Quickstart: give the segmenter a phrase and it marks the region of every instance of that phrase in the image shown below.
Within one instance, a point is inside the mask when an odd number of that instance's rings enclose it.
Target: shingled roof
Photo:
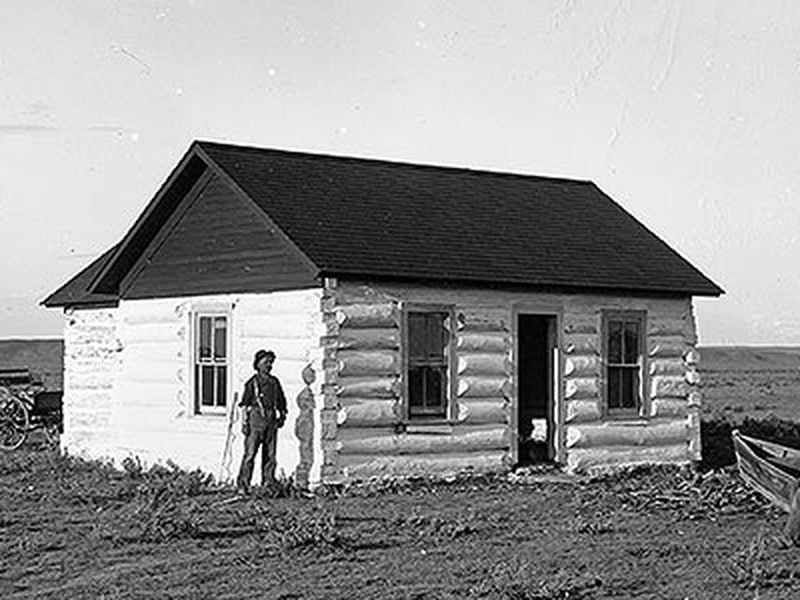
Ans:
[[[69,305],[71,297],[108,299],[109,281],[117,281],[137,250],[167,220],[169,191],[200,161],[253,201],[317,270],[317,276],[399,279],[567,290],[717,296],[723,291],[589,181],[492,172],[238,146],[203,141],[194,143],[171,177],[123,241],[44,302],[49,306]]]

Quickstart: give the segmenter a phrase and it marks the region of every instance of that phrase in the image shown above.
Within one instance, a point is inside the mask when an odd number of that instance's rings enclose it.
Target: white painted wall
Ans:
[[[329,390],[347,384],[341,369],[325,369],[328,393],[322,417],[328,428],[323,441],[325,480],[334,481],[375,476],[447,473],[466,466],[498,470],[511,464],[515,441],[517,400],[513,382],[517,366],[514,309],[531,312],[555,310],[560,316],[558,339],[561,378],[556,402],[557,460],[571,471],[585,471],[645,463],[682,463],[700,459],[700,396],[697,371],[696,328],[691,298],[659,298],[540,293],[496,289],[340,282],[326,300],[330,326],[328,333],[332,364],[342,363],[336,337],[346,335],[347,320],[334,318],[345,311],[366,313],[369,307],[396,320],[402,302],[451,305],[466,327],[456,332],[456,359],[476,358],[458,347],[463,333],[470,331],[472,321],[480,321],[478,329],[507,337],[504,361],[488,361],[471,375],[468,360],[457,370],[455,400],[459,416],[470,397],[480,399],[483,404],[497,408],[499,427],[506,430],[505,458],[497,440],[488,449],[483,441],[469,446],[470,451],[454,460],[454,455],[464,452],[464,430],[479,431],[491,425],[473,425],[466,419],[443,436],[438,453],[422,457],[431,435],[427,432],[397,434],[391,420],[395,404],[401,402],[400,391],[386,397],[385,410],[362,411],[361,422],[355,425],[348,415],[366,405]],[[647,387],[641,391],[648,401],[650,413],[637,418],[621,420],[603,416],[603,368],[601,324],[604,310],[633,310],[646,312]],[[380,452],[381,444],[405,445],[403,454]],[[490,448],[496,460],[487,463]],[[375,362],[382,373],[384,365]]]
[[[272,349],[278,356],[272,372],[281,380],[287,398],[288,414],[286,425],[280,430],[278,444],[278,470],[291,475],[298,464],[298,446],[293,427],[299,411],[295,400],[303,387],[301,370],[311,363],[317,371],[322,360],[318,342],[323,333],[320,309],[320,289],[300,291],[124,301],[114,310],[78,310],[69,315],[65,338],[65,432],[62,443],[67,451],[94,458],[109,458],[117,462],[136,455],[146,465],[171,461],[186,469],[199,468],[224,481],[235,478],[241,458],[243,441],[239,426],[239,410],[228,410],[227,414],[195,414],[191,386],[193,367],[191,322],[194,310],[227,308],[230,312],[229,338],[232,363],[228,408],[233,408],[234,393],[240,397],[244,383],[252,374],[252,357],[259,348]],[[318,396],[319,382],[312,388]],[[257,467],[254,483],[260,480]]]

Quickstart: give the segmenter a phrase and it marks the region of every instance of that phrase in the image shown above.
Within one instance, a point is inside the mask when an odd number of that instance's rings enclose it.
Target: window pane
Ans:
[[[226,334],[227,330],[226,317],[214,317],[214,358],[217,360],[224,360],[226,356]]]
[[[618,364],[622,362],[622,333],[623,325],[622,321],[616,320],[608,320],[608,362],[614,364]]]
[[[444,404],[445,374],[443,368],[426,368],[426,408],[434,410],[442,414],[444,413]]]
[[[639,385],[638,387],[638,369],[621,369],[622,381],[622,408],[631,409],[636,409],[638,406]]]
[[[226,383],[227,368],[224,366],[218,366],[216,369],[217,380],[216,378],[216,406],[226,406],[227,390]]]
[[[198,353],[199,360],[206,360],[211,358],[211,317],[199,317]]]
[[[199,385],[201,392],[201,406],[214,406],[214,366],[201,366],[201,380]]]
[[[445,416],[447,401],[447,372],[446,349],[449,339],[449,333],[445,327],[448,312],[409,312],[407,324],[409,361],[408,370],[408,406],[410,415]]]
[[[409,391],[409,407],[419,407],[424,406],[425,385],[424,378],[424,367],[415,367],[409,369],[409,383],[408,387]]]
[[[639,357],[639,323],[635,321],[625,322],[624,333],[624,360],[625,364],[637,364]]]
[[[408,330],[409,360],[412,362],[424,361],[427,357],[426,345],[427,337],[426,325],[427,323],[426,315],[422,313],[408,313]]]
[[[441,360],[444,356],[444,349],[447,342],[447,331],[444,327],[445,313],[431,313],[427,315],[427,354],[429,359],[436,360]]]
[[[608,405],[609,409],[614,409],[621,408],[620,395],[621,397],[621,376],[619,368],[608,368]]]

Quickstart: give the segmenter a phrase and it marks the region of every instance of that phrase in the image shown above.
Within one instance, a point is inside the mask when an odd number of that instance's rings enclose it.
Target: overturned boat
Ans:
[[[739,470],[743,479],[772,503],[786,512],[790,512],[793,499],[800,483],[800,450],[769,441],[762,440],[741,434],[738,430],[733,430],[732,435]]]

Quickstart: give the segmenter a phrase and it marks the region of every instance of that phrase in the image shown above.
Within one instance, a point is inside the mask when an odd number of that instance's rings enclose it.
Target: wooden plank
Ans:
[[[401,412],[400,407],[396,399],[357,398],[344,397],[339,399],[340,407],[337,417],[337,422],[340,427],[390,427],[401,421]]]
[[[457,414],[456,419],[459,423],[472,424],[499,423],[498,424],[507,423],[510,417],[508,404],[503,397],[495,398],[484,398],[461,398],[457,401],[456,412]]]
[[[459,331],[484,332],[490,331],[495,332],[507,332],[511,331],[511,319],[510,310],[506,308],[492,307],[460,307],[457,313],[456,318],[457,328]]]
[[[372,350],[341,350],[336,355],[336,363],[338,374],[343,377],[399,375],[400,363],[400,357],[398,351]]]
[[[601,344],[600,337],[597,333],[564,333],[564,353],[567,355],[580,355],[599,356]]]
[[[643,464],[684,464],[689,462],[688,449],[686,442],[664,446],[642,447],[632,447],[626,446],[602,448],[578,448],[570,449],[567,453],[567,469],[571,472],[581,472],[611,469],[617,469],[621,467]]]
[[[586,355],[567,355],[564,361],[564,375],[575,378],[595,378],[599,376],[602,364],[599,357]]]
[[[293,287],[313,287],[318,285],[313,272],[276,230],[270,229],[257,209],[237,196],[221,179],[215,176],[177,218],[166,236],[157,237],[143,255],[150,258],[137,263],[137,271],[127,282],[127,289],[123,289],[122,298],[163,297],[167,295],[183,296],[189,293],[213,293],[230,290],[260,292]]]
[[[457,357],[457,373],[461,376],[496,376],[505,377],[510,367],[506,354],[488,353],[475,354],[473,353],[459,353]]]
[[[648,337],[656,336],[677,337],[685,340],[685,335],[687,328],[687,323],[685,318],[679,317],[663,316],[657,314],[653,315],[648,315],[647,324],[647,333]]]
[[[340,379],[335,388],[336,395],[342,397],[381,398],[385,398],[390,399],[399,397],[400,393],[400,384],[398,378],[394,377],[369,377],[361,378],[350,377]]]
[[[341,328],[367,329],[384,328],[399,328],[399,310],[396,304],[390,303],[385,304],[357,304],[338,307],[335,312],[335,318]]]
[[[375,478],[395,478],[429,476],[452,476],[462,473],[474,473],[501,472],[507,469],[509,461],[507,451],[496,450],[477,453],[425,454],[393,456],[349,455],[340,457],[339,463],[344,477],[351,481],[364,480]]]
[[[270,316],[258,316],[244,315],[238,318],[238,336],[242,339],[246,338],[260,340],[271,338],[276,338],[288,340],[303,340],[308,338],[307,332],[314,316],[306,313],[295,313],[293,314],[278,314]]]
[[[671,357],[669,358],[653,358],[648,361],[648,370],[650,375],[684,376],[687,370],[687,365],[681,358]]]
[[[573,423],[597,421],[602,418],[602,408],[598,399],[570,399],[565,402],[565,422],[569,423]]]
[[[650,396],[654,398],[658,397],[665,398],[686,398],[692,390],[691,387],[684,377],[678,376],[654,376],[650,378]]]
[[[600,385],[597,377],[570,377],[566,379],[565,390],[565,398],[577,400],[580,399],[599,399],[600,395]]]
[[[384,293],[376,289],[374,286],[365,284],[357,285],[346,284],[336,287],[333,291],[331,298],[337,306],[353,304],[380,304],[393,303],[398,301],[398,299],[389,294]],[[330,310],[336,309],[333,305]]]
[[[475,332],[459,332],[456,338],[456,347],[459,352],[494,353],[505,354],[508,350],[511,344],[510,337],[506,332],[484,331],[479,331]]]
[[[573,334],[596,335],[599,333],[599,315],[594,312],[590,313],[579,313],[565,312],[563,319],[563,329],[565,334]]]
[[[481,452],[508,448],[507,429],[503,425],[489,429],[478,429],[464,428],[454,434],[411,434],[407,433],[365,437],[358,439],[339,439],[339,455],[357,454],[362,455],[392,455],[476,452]]]
[[[400,345],[399,332],[398,328],[371,328],[367,329],[343,329],[337,336],[326,336],[321,340],[321,344],[326,347],[331,347],[343,350],[392,350],[399,349]]]
[[[681,358],[688,352],[689,347],[683,338],[673,338],[650,338],[648,344],[648,354],[651,357],[666,358]]]
[[[630,423],[606,421],[602,423],[570,424],[566,427],[566,448],[596,448],[612,446],[665,446],[680,443],[688,443],[687,422],[683,419],[656,423],[651,422],[639,423]]]
[[[686,418],[688,410],[688,402],[682,398],[655,398],[651,400],[650,408],[651,416],[656,417],[663,417]]]
[[[511,383],[509,378],[504,376],[473,376],[469,377],[459,377],[457,381],[457,397],[462,398],[499,397],[508,395]]]

